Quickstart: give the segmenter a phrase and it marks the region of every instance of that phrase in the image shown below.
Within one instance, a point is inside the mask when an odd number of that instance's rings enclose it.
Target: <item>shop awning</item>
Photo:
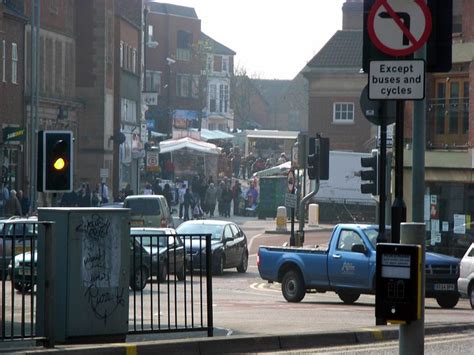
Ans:
[[[201,129],[201,138],[206,141],[213,140],[225,140],[234,138],[234,135],[231,134],[223,131],[217,130],[215,130]]]
[[[187,149],[202,152],[200,153],[212,154],[216,155],[220,153],[220,149],[214,144],[209,143],[201,141],[188,137],[183,137],[185,138],[167,140],[160,142],[160,153],[166,153],[175,151],[183,149]]]
[[[291,168],[291,161],[289,161],[282,164],[263,170],[257,172],[253,174],[254,177],[271,176],[280,175],[284,175],[288,173],[288,172]]]

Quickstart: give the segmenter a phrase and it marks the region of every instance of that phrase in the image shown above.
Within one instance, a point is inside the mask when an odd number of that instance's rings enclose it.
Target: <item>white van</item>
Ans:
[[[166,198],[162,195],[130,195],[125,198],[123,206],[125,208],[130,208],[131,212],[131,227],[167,227],[174,228],[174,224],[171,215],[170,209],[167,203]]]

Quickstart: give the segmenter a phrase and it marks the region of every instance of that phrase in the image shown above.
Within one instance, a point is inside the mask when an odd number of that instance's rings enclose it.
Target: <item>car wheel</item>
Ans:
[[[148,269],[144,266],[137,268],[134,272],[131,279],[130,286],[133,291],[140,291],[144,289],[147,283],[149,275]]]
[[[474,284],[471,284],[469,288],[468,294],[470,302],[471,308],[474,309]]]
[[[244,273],[247,271],[248,265],[248,251],[247,253],[246,249],[242,255],[241,261],[239,265],[237,267],[237,271],[240,273]]]
[[[361,294],[355,293],[345,292],[342,292],[338,293],[339,298],[346,304],[353,304],[359,299],[360,295]]]
[[[168,273],[167,261],[165,260],[163,264],[160,268],[158,278],[159,282],[163,282],[166,281]]]
[[[178,272],[176,276],[179,281],[183,281],[186,277],[186,264],[187,263],[183,262],[183,265],[179,272]]]
[[[287,271],[283,277],[282,282],[282,293],[285,299],[289,302],[300,302],[304,298],[306,291],[303,279],[299,271],[293,269],[288,271]]]
[[[224,256],[221,255],[218,259],[215,265],[214,266],[214,270],[213,270],[214,275],[222,275],[224,271],[225,261]]]
[[[448,293],[446,294],[441,294],[437,296],[436,295],[436,300],[439,305],[441,308],[450,309],[454,308],[457,304],[459,300],[459,294],[457,293]]]

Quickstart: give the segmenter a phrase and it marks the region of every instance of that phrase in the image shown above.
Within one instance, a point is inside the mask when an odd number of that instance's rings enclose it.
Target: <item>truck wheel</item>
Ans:
[[[289,270],[284,274],[282,281],[282,293],[285,299],[289,302],[300,302],[305,296],[306,291],[305,287],[304,282],[301,275],[298,271],[294,270]]]
[[[474,309],[474,284],[471,284],[469,288],[468,294],[470,302],[471,308]]]
[[[341,292],[339,293],[338,294],[339,298],[346,304],[352,304],[356,302],[359,299],[360,295],[361,294],[355,293],[345,292]]]
[[[447,294],[441,294],[437,296],[436,295],[436,300],[440,307],[443,308],[450,309],[454,308],[457,304],[459,299],[459,294],[455,293],[449,293]]]

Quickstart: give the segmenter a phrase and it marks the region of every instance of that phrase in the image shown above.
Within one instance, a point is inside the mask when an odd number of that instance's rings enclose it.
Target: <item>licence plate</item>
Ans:
[[[142,226],[144,225],[144,221],[142,220],[132,220],[131,222],[131,226]]]
[[[31,269],[27,267],[26,268],[22,268],[20,267],[18,271],[18,274],[22,276],[24,275],[25,276],[31,276]],[[33,271],[36,276],[36,270],[33,270]]]
[[[454,291],[455,289],[455,285],[453,284],[435,284],[434,286],[434,290],[439,291]]]

